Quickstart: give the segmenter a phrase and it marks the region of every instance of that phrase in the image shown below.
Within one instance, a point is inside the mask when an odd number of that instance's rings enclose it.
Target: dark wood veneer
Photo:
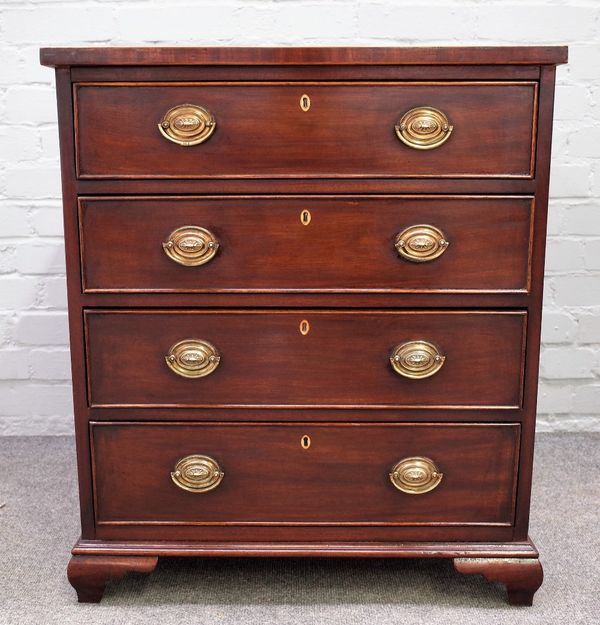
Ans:
[[[542,567],[538,559],[507,558],[503,559],[473,558],[454,558],[454,565],[457,571],[466,574],[481,574],[490,581],[503,583],[506,587],[510,605],[522,605],[531,606],[533,602],[533,596],[542,583],[543,579],[543,572]]]
[[[464,312],[416,311],[404,312],[273,311],[87,310],[85,320],[89,402],[91,406],[221,407],[230,406],[366,406],[402,408],[435,407],[519,407],[521,403],[526,314],[522,312]],[[165,357],[172,345],[184,339],[207,339],[222,355],[218,368],[206,378],[188,379],[177,375],[166,366]],[[446,357],[446,362],[438,373],[426,379],[407,379],[394,372],[389,361],[394,348],[401,343],[423,339],[438,345]],[[303,320],[309,321],[310,331],[304,337],[298,328]]]
[[[537,65],[566,63],[568,47],[564,46],[513,46],[399,47],[251,47],[227,46],[223,47],[139,47],[41,48],[40,53],[41,64],[52,66],[90,66],[215,65],[255,66],[272,65],[350,65],[459,65]]]
[[[320,525],[316,526],[294,525],[206,525],[200,526],[178,525],[97,525],[96,539],[106,542],[153,541],[162,542],[165,546],[180,541],[195,541],[208,547],[211,543],[228,542],[233,544],[229,555],[233,555],[233,546],[237,543],[269,543],[273,550],[272,555],[277,555],[276,548],[279,543],[312,543],[316,550],[317,545],[330,545],[330,543],[349,543],[377,541],[393,543],[419,541],[439,541],[443,543],[462,542],[491,542],[512,544],[514,531],[512,526],[496,525],[441,525],[389,526],[373,525],[366,526],[356,525]],[[439,557],[446,557],[446,553],[440,552]]]
[[[200,82],[216,80],[220,82],[231,79],[249,81],[271,81],[284,80],[288,82],[323,80],[327,81],[352,80],[426,80],[540,80],[540,65],[473,65],[469,66],[435,65],[354,65],[289,65],[285,66],[269,65],[251,65],[235,66],[219,65],[141,66],[129,65],[119,67],[119,77],[121,81],[134,82],[161,82],[186,81]],[[114,66],[80,66],[71,68],[72,82],[114,82],[115,77]]]
[[[158,556],[132,556],[96,555],[92,556],[82,555],[74,555],[69,562],[67,573],[69,581],[77,592],[79,602],[96,603],[100,601],[103,595],[106,585],[110,581],[120,579],[130,572],[143,573],[151,573],[155,568],[158,561]]]
[[[162,555],[455,557],[455,568],[506,584],[510,603],[529,606],[543,576],[538,554],[527,535],[534,441],[555,65],[567,61],[567,47],[464,48],[42,48],[41,63],[56,67],[71,347],[82,533],[67,571],[81,601],[100,601],[106,583],[131,571],[150,572]],[[220,501],[220,510],[190,505],[167,477],[180,453],[202,453],[201,445],[227,457],[227,476],[219,489],[191,501]],[[390,503],[393,489],[383,471],[393,455],[421,453],[439,457],[447,480],[438,489],[406,501],[405,516]],[[160,240],[183,221],[199,219],[217,231],[224,245],[214,262],[201,268],[176,267],[161,253]],[[165,141],[155,127],[165,110],[190,98],[214,110],[219,127],[209,141],[190,150]],[[187,334],[207,331],[223,350],[223,363],[204,380],[181,380],[164,365],[164,350]],[[443,108],[455,126],[451,139],[437,150],[414,151],[398,141],[392,127],[411,105]],[[394,374],[387,360],[392,346],[425,333],[448,350],[448,361],[434,378],[408,381]],[[434,263],[418,266],[403,264],[392,247],[395,231],[417,220],[446,229],[452,247]],[[320,444],[298,451],[288,439],[308,429]],[[314,212],[311,227],[291,223],[304,207]],[[353,505],[353,482],[357,481],[370,506]],[[244,500],[249,491],[270,497],[265,508]],[[298,99],[307,90],[314,102],[308,114],[299,110]],[[301,337],[297,323],[309,318],[312,332]]]
[[[519,435],[519,425],[405,424],[263,424],[95,423],[91,424],[96,522],[100,525],[203,525],[410,526],[511,526],[513,522]],[[445,476],[433,492],[418,496],[399,492],[388,478],[389,471],[399,459],[416,454],[432,458]],[[178,460],[196,452],[216,459],[226,475],[218,489],[196,495],[175,487],[169,475]],[[300,445],[303,436],[309,436],[312,442],[307,450]]]
[[[367,543],[356,540],[337,541],[327,545],[311,542],[261,541],[229,543],[225,542],[210,542],[177,540],[166,543],[160,541],[146,540],[110,541],[80,539],[73,548],[74,555],[103,555],[109,551],[117,555],[143,555],[148,556],[169,554],[175,556],[198,555],[254,555],[258,556],[291,555],[298,557],[328,556],[349,557],[424,557],[439,558],[441,548],[445,557],[458,558],[465,557],[494,558],[536,558],[540,555],[529,538],[524,541],[500,542],[482,540],[475,542],[471,541],[435,542],[421,540],[399,541],[393,543],[373,541]]]
[[[271,178],[231,178],[226,180],[227,193],[231,195],[266,194],[301,194],[344,195],[351,196],[369,194],[446,194],[511,195],[515,194],[534,195],[536,187],[535,180],[528,178],[347,178],[308,179],[298,178],[293,179]],[[223,193],[224,179],[147,179],[77,179],[75,186],[79,195],[126,194],[138,195],[161,194],[167,195],[190,194],[219,195]]]
[[[371,292],[528,292],[530,276],[530,243],[534,201],[529,197],[433,196],[375,196],[329,197],[316,196],[183,197],[83,198],[79,199],[79,219],[84,292],[198,292]],[[166,257],[161,244],[175,228],[189,223],[208,228],[217,238],[220,245],[218,256],[203,266],[185,267]],[[437,226],[451,243],[445,253],[433,262],[415,263],[401,258],[394,247],[395,236],[409,226],[423,223]],[[303,210],[310,210],[311,222],[305,227],[299,218]],[[141,240],[138,234],[139,223],[146,223]]]
[[[537,103],[537,82],[477,82],[411,82],[253,83],[79,83],[75,85],[76,163],[79,178],[282,178],[505,177],[530,178],[534,176],[535,122]],[[414,150],[404,145],[395,135],[394,126],[405,112],[425,103],[443,111],[457,129],[447,142],[437,150]],[[163,139],[156,126],[169,109],[184,102],[203,106],[216,116],[216,130],[207,142],[186,148]],[[313,101],[309,111],[303,112],[298,103],[305,92]]]

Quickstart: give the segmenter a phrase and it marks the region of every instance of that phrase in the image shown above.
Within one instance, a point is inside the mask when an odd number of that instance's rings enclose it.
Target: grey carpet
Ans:
[[[263,559],[162,559],[151,576],[135,575],[109,586],[101,605],[79,605],[64,573],[69,551],[78,534],[78,526],[73,439],[66,437],[0,438],[0,621],[1,625],[104,624],[244,625],[249,624],[405,625],[588,624],[600,622],[599,580],[600,434],[539,434],[534,479],[531,534],[541,552],[546,578],[531,608],[512,608],[505,603],[503,589],[478,577],[455,574],[448,560]]]

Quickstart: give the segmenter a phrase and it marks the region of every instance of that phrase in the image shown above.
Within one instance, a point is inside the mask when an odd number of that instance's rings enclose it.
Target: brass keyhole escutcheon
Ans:
[[[311,214],[309,210],[303,210],[300,215],[300,220],[303,225],[306,226],[310,224],[312,218]]]
[[[300,333],[304,336],[305,336],[309,333],[310,329],[310,325],[308,321],[303,319],[300,323],[299,328]]]
[[[301,439],[301,447],[306,450],[307,449],[311,446],[311,440],[310,436],[306,435],[303,435]]]
[[[310,109],[311,103],[310,98],[307,94],[303,94],[300,99],[300,106],[302,110],[302,111],[306,112]]]

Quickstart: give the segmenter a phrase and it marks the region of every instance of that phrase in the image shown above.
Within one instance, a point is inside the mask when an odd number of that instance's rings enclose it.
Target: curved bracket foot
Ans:
[[[108,581],[120,579],[130,572],[150,573],[156,568],[158,556],[126,556],[72,555],[67,568],[67,575],[70,583],[76,591],[79,602],[98,603],[101,599]]]
[[[466,574],[481,574],[489,581],[503,583],[506,587],[510,605],[531,606],[533,602],[533,596],[543,582],[543,570],[538,558],[454,558],[454,567],[458,572]]]

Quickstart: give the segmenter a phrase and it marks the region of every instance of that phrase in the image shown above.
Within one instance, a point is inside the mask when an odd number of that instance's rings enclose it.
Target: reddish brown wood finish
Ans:
[[[79,603],[97,603],[101,600],[108,582],[120,579],[130,572],[149,573],[155,569],[158,560],[158,556],[149,556],[81,555],[73,555],[70,560],[67,571],[69,582],[76,589]]]
[[[520,178],[441,178],[437,179],[429,178],[344,178],[310,179],[244,178],[223,180],[218,179],[76,179],[75,186],[79,194],[92,196],[100,194],[165,195],[192,194],[222,195],[225,186],[229,195],[283,194],[300,194],[347,195],[352,196],[368,194],[453,194],[458,195],[473,194],[486,196],[494,194],[501,195],[521,194],[530,196],[534,194],[536,186],[535,180]]]
[[[353,407],[343,406],[335,408],[329,407],[251,406],[233,407],[225,405],[217,407],[199,408],[178,406],[175,412],[173,407],[150,407],[146,406],[133,408],[115,407],[88,407],[87,413],[91,421],[118,421],[130,419],[134,416],[149,421],[162,421],[169,420],[206,422],[217,421],[265,423],[275,420],[290,423],[298,422],[299,413],[303,414],[301,419],[317,422],[335,422],[358,421],[369,423],[394,423],[408,420],[416,422],[461,423],[500,423],[521,422],[526,414],[523,408],[492,408],[486,407],[462,409],[455,407],[413,409],[362,405]]]
[[[130,292],[109,294],[103,293],[85,293],[79,297],[83,306],[93,308],[101,308],[109,301],[111,306],[128,309],[133,307],[150,308],[161,308],[165,306],[197,308],[234,308],[247,307],[251,309],[262,308],[293,308],[392,309],[399,310],[421,308],[428,309],[448,307],[448,302],[451,298],[453,308],[525,309],[529,306],[532,299],[526,292],[515,292],[497,291],[488,293],[455,292],[449,293],[424,292],[418,293],[392,292],[386,290],[379,292],[304,292],[300,293],[280,292],[190,293],[171,294],[167,293]]]
[[[129,82],[159,82],[190,81],[194,82],[238,80],[249,81],[324,81],[357,80],[409,80],[413,81],[460,80],[539,80],[540,72],[540,65],[473,65],[469,66],[435,65],[298,65],[253,65],[233,66],[222,65],[152,66],[129,65],[119,67],[119,80]],[[110,66],[80,66],[72,68],[72,82],[115,82],[115,68]]]
[[[69,311],[69,326],[74,415],[75,419],[76,448],[79,485],[80,515],[82,536],[93,536],[94,526],[91,484],[91,467],[86,418],[87,401],[86,396],[86,376],[85,367],[81,365],[85,360],[83,334],[83,318],[80,307],[81,281],[77,230],[77,214],[71,207],[76,202],[74,152],[72,88],[69,69],[59,68],[56,72],[56,80],[58,111],[63,209],[67,274],[67,291]]]
[[[460,573],[469,574],[481,574],[489,581],[503,583],[506,587],[508,600],[511,605],[526,606],[531,606],[533,602],[533,596],[543,582],[543,568],[538,558],[459,558],[454,560],[455,569]]]
[[[529,256],[532,216],[532,198],[397,196],[334,198],[298,196],[262,197],[170,198],[147,197],[107,199],[81,198],[79,213],[84,292],[176,292],[319,291],[384,292],[527,291],[529,286]],[[208,228],[220,242],[218,256],[202,266],[188,267],[176,263],[165,255],[161,245],[175,228],[190,224]],[[415,224],[430,224],[440,229],[451,244],[439,258],[422,264],[401,258],[394,246],[396,234]],[[304,210],[310,211],[311,222],[304,226],[300,218]]]
[[[279,543],[312,543],[314,552],[321,546],[332,543],[368,543],[374,541],[391,543],[421,541],[438,541],[442,543],[465,542],[490,542],[509,545],[513,542],[513,527],[501,525],[442,525],[390,526],[372,525],[368,526],[342,525],[297,526],[281,525],[207,525],[201,526],[181,525],[177,526],[151,525],[98,525],[95,532],[96,539],[108,543],[112,541],[127,542],[134,541],[152,541],[166,545],[179,541],[196,542],[208,547],[216,543],[229,542],[233,550],[235,544],[250,543],[270,544],[273,550],[272,555],[278,555],[276,548]],[[439,557],[447,557],[441,550]]]
[[[256,406],[441,407],[519,407],[522,399],[523,348],[526,314],[521,312],[329,312],[304,310],[290,311],[104,311],[85,311],[88,394],[90,406],[161,406],[178,407]],[[175,374],[164,362],[171,345],[186,339],[203,339],[213,344],[222,358],[218,368],[207,377],[190,379]],[[437,373],[426,379],[408,379],[394,372],[389,360],[395,347],[405,342],[423,339],[437,345],[446,356],[446,361]],[[310,323],[310,332],[302,336],[299,327],[303,319]]]
[[[51,66],[178,65],[380,65],[477,65],[488,64],[521,65],[559,64],[567,62],[567,46],[561,46],[425,47],[321,47],[317,48],[303,47],[227,47],[143,47],[41,48],[40,55],[42,64]]]
[[[566,61],[566,47],[508,47],[500,48],[141,48],[43,49],[42,62],[56,66],[65,224],[70,328],[82,530],[69,571],[81,596],[97,600],[106,581],[132,569],[152,569],[158,555],[363,556],[476,558],[461,568],[507,584],[512,602],[528,603],[542,579],[537,553],[527,536],[532,469],[555,64]],[[151,428],[234,428],[346,428],[351,420],[364,428],[420,428],[429,431],[464,431],[520,432],[514,509],[499,508],[500,525],[112,525],[95,522],[89,419],[114,422],[92,428],[118,432]],[[325,336],[318,363],[326,362],[306,389],[303,369],[283,358],[291,350],[298,357],[314,357],[308,340],[299,351],[287,328],[274,326],[264,336],[249,327],[214,328],[228,345],[270,341],[280,366],[270,370],[271,379],[282,383],[284,370],[296,376],[284,380],[303,404],[292,404],[281,388],[259,380],[249,354],[242,356],[262,395],[238,376],[228,395],[216,376],[220,402],[204,406],[205,397],[189,391],[180,407],[149,407],[153,392],[163,402],[175,380],[147,374],[176,320],[209,319],[209,307],[213,318],[261,308],[264,319],[307,314],[344,320]],[[445,364],[446,382],[420,389],[470,405],[414,408],[419,394],[399,394],[413,406],[401,408],[390,384],[407,382],[386,369],[368,368],[364,396],[355,383],[344,397],[339,353],[347,353],[346,371],[364,369],[364,346],[392,337],[369,324],[345,323],[353,319],[381,319],[380,312],[412,311],[412,320],[440,318],[452,310],[475,323],[428,325],[460,355],[462,378]],[[114,225],[139,226],[130,241],[135,246],[161,233],[167,196],[179,197],[168,218],[194,214],[198,207],[229,222],[222,251],[210,268],[212,281],[206,292],[159,263],[156,247],[148,258],[152,273],[133,256],[111,257],[105,242],[123,242]],[[342,254],[347,250],[334,234],[334,216],[341,235],[363,228],[381,238],[400,198],[407,214],[445,218],[454,246],[436,263],[403,272],[403,287],[395,284],[393,248],[379,245],[376,271]],[[214,137],[194,151],[168,145],[155,127],[172,95],[218,93],[224,105]],[[419,154],[398,142],[392,129],[405,104],[436,106],[413,97],[433,94],[455,123],[454,135],[441,149]],[[313,261],[280,223],[305,200],[316,213],[311,242],[319,257]],[[224,271],[228,259],[253,245],[240,236],[244,228],[255,240],[265,233],[278,261],[265,267],[254,254],[254,275],[241,255]],[[317,98],[308,114],[282,104],[287,95],[309,86]],[[246,92],[258,123],[250,126],[226,94]],[[140,407],[89,407],[98,394],[130,404],[129,388],[137,389]],[[258,402],[277,396],[285,406],[237,404],[245,383]],[[444,458],[456,453],[450,439],[422,436],[413,446],[434,441]],[[79,240],[80,217],[93,225],[82,232],[88,291],[84,292]],[[244,207],[252,198],[262,201],[254,233]],[[85,353],[84,312],[102,330],[89,333],[91,350]],[[489,441],[482,435],[465,462],[481,457]],[[473,514],[476,497],[468,495],[452,503]],[[76,176],[76,138],[86,149],[81,153],[84,179]],[[364,401],[383,392],[393,403],[383,408]],[[229,375],[240,362],[232,359],[213,375]],[[140,444],[137,440],[118,446],[119,458]],[[510,436],[487,456],[515,447]],[[80,126],[76,137],[74,90],[86,95],[76,103]],[[339,479],[329,488],[348,493],[348,479]],[[161,93],[157,108],[138,94]],[[502,474],[485,475],[494,493]],[[139,207],[153,195],[152,208],[143,218]],[[128,320],[163,319],[151,328]],[[489,505],[484,484],[477,491],[483,506]],[[335,457],[333,467],[349,465],[343,453]],[[500,364],[492,376],[488,367],[491,354]],[[212,164],[198,161],[194,154],[211,154]],[[281,238],[295,254],[286,262]],[[128,375],[117,377],[122,353]],[[482,332],[482,318],[500,321]],[[315,406],[325,397],[345,404]],[[449,196],[475,196],[451,209],[457,199]],[[141,349],[140,368],[134,370],[135,350]],[[270,448],[266,457],[278,457],[282,447]],[[458,250],[478,256],[472,265]],[[100,345],[103,339],[112,340],[115,352]],[[367,246],[359,246],[358,258],[366,258]],[[106,468],[107,458],[97,454],[98,465]],[[312,507],[313,519],[327,511]],[[278,94],[265,104],[263,93]],[[132,141],[130,130],[145,132]],[[107,288],[143,290],[103,292]],[[231,226],[241,229],[229,240]],[[345,514],[361,515],[347,505]],[[498,239],[487,236],[493,225]],[[129,556],[147,558],[133,564]],[[167,452],[156,442],[157,454]]]
[[[97,423],[92,426],[92,438],[96,524],[101,525],[339,525],[374,526],[513,525],[519,425],[444,425],[427,424],[369,425],[354,423],[339,425],[312,424],[216,425]],[[216,489],[205,493],[191,493],[177,487],[169,477],[178,459],[197,453],[214,458],[226,475]],[[399,460],[416,455],[431,458],[444,475],[439,485],[431,492],[418,495],[406,494],[393,487],[388,473]],[[308,449],[302,448],[301,441],[306,435],[311,439]]]
[[[211,83],[199,84],[79,84],[75,85],[76,163],[80,178],[282,178],[454,177],[533,177],[537,82],[507,83],[376,83]],[[400,142],[393,129],[404,113],[418,106],[430,106],[445,112],[455,130],[444,145],[434,150],[413,149]],[[164,139],[157,127],[166,111],[186,102],[206,107],[216,118],[216,130],[203,144],[184,147]],[[302,95],[309,94],[312,104],[306,113],[299,107]]]
[[[167,545],[178,541],[197,542],[208,548],[215,543],[230,542],[233,556],[234,544],[261,543],[264,549],[266,545],[271,545],[273,555],[280,555],[277,551],[277,545],[282,542],[289,544],[300,543],[311,543],[313,547],[312,554],[325,545],[332,543],[366,543],[374,541],[391,543],[421,541],[439,541],[443,543],[460,542],[490,542],[512,544],[513,527],[499,525],[447,525],[385,526],[375,525],[367,526],[345,525],[294,526],[284,525],[206,525],[202,526],[178,525],[98,525],[95,533],[96,539],[106,542],[153,541]],[[439,557],[446,557],[441,549]],[[170,555],[166,552],[158,555]]]
[[[522,542],[463,542],[459,541],[451,542],[438,541],[428,542],[418,540],[407,542],[360,542],[356,540],[323,544],[312,542],[259,541],[233,543],[192,541],[194,542],[177,541],[163,542],[136,540],[106,542],[102,540],[79,540],[71,552],[77,555],[101,555],[109,553],[117,555],[227,556],[231,555],[258,556],[276,556],[312,557],[325,556],[348,557],[366,557],[439,558],[442,551],[444,557],[455,558],[475,557],[480,558],[537,558],[539,554],[530,539]]]
[[[532,253],[532,268],[535,279],[532,283],[532,302],[529,308],[530,314],[528,318],[527,361],[525,376],[527,391],[524,396],[524,406],[528,418],[523,422],[522,447],[518,496],[520,514],[516,517],[515,538],[524,540],[528,532],[532,472],[535,434],[535,421],[537,402],[537,390],[541,337],[542,308],[547,222],[548,199],[552,132],[551,133],[554,101],[555,67],[543,67],[542,71],[540,108],[538,118],[540,127],[547,129],[538,146],[536,189],[536,212],[534,224],[534,237]]]

